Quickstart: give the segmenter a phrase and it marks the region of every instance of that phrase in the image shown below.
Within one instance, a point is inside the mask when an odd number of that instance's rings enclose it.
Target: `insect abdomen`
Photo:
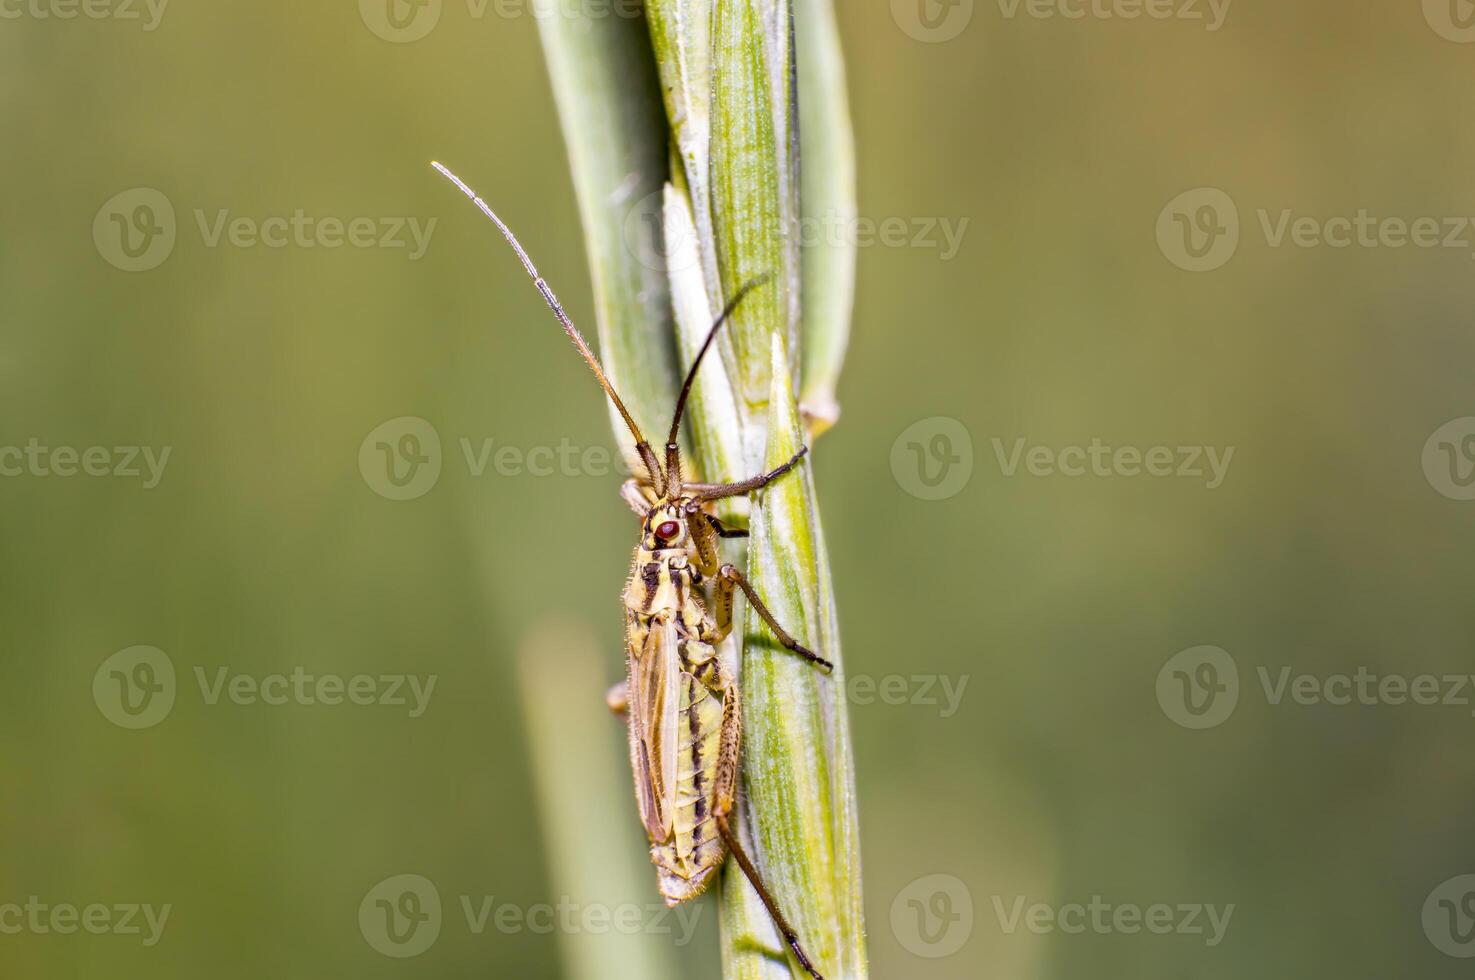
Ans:
[[[677,753],[676,796],[671,840],[652,846],[652,859],[658,868],[659,890],[668,905],[675,905],[701,894],[724,859],[725,851],[712,812],[723,710],[721,701],[696,674],[715,662],[712,647],[694,640],[684,642],[683,670],[679,674],[682,700],[677,722],[683,728]]]

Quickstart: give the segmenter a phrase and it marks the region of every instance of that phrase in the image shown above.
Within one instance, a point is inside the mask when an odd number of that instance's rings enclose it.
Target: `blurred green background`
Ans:
[[[907,242],[864,246],[842,421],[814,453],[853,678],[906,680],[852,706],[873,975],[880,978],[1454,977],[1468,975],[1469,935],[1469,882],[1437,885],[1475,870],[1471,690],[1462,705],[1273,703],[1259,677],[1470,673],[1475,503],[1465,500],[1475,421],[1435,431],[1471,414],[1475,228],[1455,247],[1300,247],[1273,235],[1284,211],[1317,219],[1475,216],[1474,52],[1459,4],[1233,3],[1217,31],[1188,18],[1062,17],[1006,2],[844,2],[838,12],[850,64],[864,217],[905,221]],[[432,157],[454,164],[515,226],[577,318],[589,322],[588,276],[568,173],[531,15],[447,0],[427,37],[401,44],[375,33],[375,3],[170,3],[158,19],[141,3],[64,21],[65,0],[0,5],[0,447],[128,447],[172,448],[162,478],[45,475],[0,453],[0,951],[3,977],[577,977],[568,930],[470,928],[461,905],[654,901],[616,723],[598,696],[621,673],[619,590],[633,533],[613,473],[473,475],[461,447],[612,447],[599,394],[493,232],[427,168]],[[436,675],[428,706],[209,703],[195,671],[259,679],[300,668],[315,676]],[[1235,447],[1222,486],[1198,477],[1007,475],[1018,439],[1030,446]],[[427,250],[208,242],[222,210],[253,225],[299,211],[311,219],[437,219]],[[1235,905],[1224,936],[1008,928],[1019,898],[1055,909],[1098,897],[1114,906]],[[358,917],[380,882],[404,873],[433,881],[444,907],[438,941],[414,959],[377,953]],[[360,444],[385,420],[425,418],[441,440],[439,482],[403,502],[359,469]],[[1185,728],[1168,659],[1201,644],[1223,648],[1238,668],[1238,706],[1212,728]],[[155,726],[120,728],[109,657],[140,644],[162,650],[177,676],[173,709]],[[13,929],[31,895],[45,905],[171,905],[163,937]],[[704,904],[690,944],[655,929],[602,961],[602,977],[636,976],[633,956],[674,957],[681,976],[716,977],[716,913]],[[1238,249],[1217,269],[1185,272],[1172,229],[1225,227],[1231,215],[1168,202],[1204,186],[1223,190],[1239,213]],[[161,193],[175,212],[173,251],[151,270],[128,273],[116,213],[142,248],[163,214],[108,203],[134,187]],[[566,762],[588,809],[554,814],[534,772]],[[933,452],[952,480],[946,500],[921,499],[913,452]],[[955,256],[914,238],[933,219],[967,226]],[[566,859],[580,829],[611,844],[608,868]],[[557,740],[531,736],[553,705],[571,719]],[[609,872],[598,899],[568,884]],[[966,683],[954,711],[929,701]],[[1204,2],[1157,8],[1212,17]]]

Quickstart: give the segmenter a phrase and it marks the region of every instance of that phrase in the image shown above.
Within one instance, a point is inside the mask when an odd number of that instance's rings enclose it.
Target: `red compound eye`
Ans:
[[[664,539],[671,539],[677,536],[679,532],[679,524],[674,521],[666,521],[659,525],[655,531],[657,537]]]

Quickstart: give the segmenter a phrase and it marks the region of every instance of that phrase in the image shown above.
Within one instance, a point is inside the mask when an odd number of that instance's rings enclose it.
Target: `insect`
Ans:
[[[807,453],[807,446],[778,468],[732,484],[687,482],[677,441],[686,405],[703,359],[720,330],[746,296],[767,281],[761,278],[742,287],[714,322],[680,389],[662,465],[607,377],[601,365],[511,230],[469,186],[439,163],[433,165],[496,224],[631,433],[647,477],[627,480],[620,493],[642,522],[624,595],[627,680],[610,692],[610,707],[626,716],[637,803],[657,873],[659,891],[670,907],[702,894],[730,853],[761,899],[799,964],[816,980],[822,979],[728,821],[737,795],[742,727],[741,691],[722,668],[715,647],[731,633],[734,596],[739,590],[784,648],[828,673],[834,665],[797,642],[776,620],[740,569],[720,561],[719,540],[748,535],[746,530],[727,526],[707,509],[712,501],[752,494],[793,470]]]

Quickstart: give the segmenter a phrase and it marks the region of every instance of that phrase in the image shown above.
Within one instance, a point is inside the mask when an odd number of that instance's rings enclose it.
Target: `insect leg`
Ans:
[[[715,543],[712,539],[713,531],[718,538],[748,538],[749,529],[728,525],[714,515],[702,511],[700,503],[691,500],[686,506],[686,515],[691,521],[689,527],[700,551],[710,544],[711,548],[710,561],[705,551],[697,557],[707,562],[699,567],[704,574],[711,575],[717,571],[717,553]]]
[[[648,516],[651,506],[651,501],[639,480],[631,478],[622,485],[620,492],[621,497],[639,517],[643,519]]]
[[[715,500],[748,494],[760,489],[792,470],[808,452],[808,447],[804,447],[787,462],[771,471],[745,480],[726,484],[686,484],[686,490],[695,500]]]
[[[827,673],[833,672],[834,664],[797,643],[788,632],[781,627],[745,576],[735,567],[729,564],[721,567],[713,588],[712,603],[715,623],[709,637],[704,637],[708,642],[717,643],[726,638],[731,629],[731,616],[735,588],[741,588],[754,612],[769,626],[783,647],[808,660]]]
[[[627,714],[629,708],[628,681],[621,681],[609,688],[605,696],[605,701],[611,712],[619,716],[623,716]]]
[[[735,805],[741,746],[741,706],[736,684],[727,686],[724,695],[724,710],[716,775],[714,815],[718,830],[730,852],[764,904],[780,933],[802,967],[816,980],[824,980],[803,949],[795,931],[784,916],[730,825],[729,817]]]
[[[692,541],[692,564],[704,576],[711,577],[718,574],[721,561],[719,546],[719,532],[713,523],[714,519],[700,509],[700,505],[693,502],[686,505],[686,526]]]
[[[749,536],[749,529],[736,527],[727,525],[714,515],[706,515],[708,521],[721,538],[745,538]]]

